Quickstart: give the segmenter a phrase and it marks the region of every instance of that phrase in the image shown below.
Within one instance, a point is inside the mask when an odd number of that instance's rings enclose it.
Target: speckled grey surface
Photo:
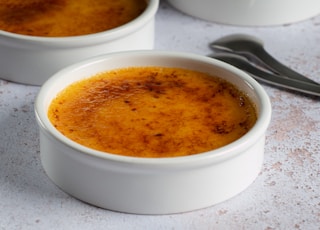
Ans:
[[[271,99],[273,110],[272,121],[267,133],[264,164],[261,173],[249,188],[234,198],[214,206],[192,212],[172,215],[152,216],[126,214],[109,211],[94,207],[77,200],[64,193],[47,178],[40,164],[38,131],[33,110],[34,100],[39,88],[11,83],[0,80],[0,229],[171,229],[261,229],[265,230],[278,229],[320,229],[320,98],[310,97],[263,85]],[[206,55],[211,52],[208,47],[209,42],[224,35],[235,33],[246,33],[258,36],[263,40],[268,51],[286,64],[311,78],[320,82],[320,16],[299,23],[270,27],[235,27],[208,22],[190,17],[177,11],[162,1],[156,20],[156,49],[184,51]]]

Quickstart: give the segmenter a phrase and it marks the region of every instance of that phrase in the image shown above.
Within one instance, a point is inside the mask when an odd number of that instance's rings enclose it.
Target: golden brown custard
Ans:
[[[255,107],[248,97],[231,84],[217,77],[210,76],[204,73],[178,68],[150,67],[132,67],[106,72],[72,84],[58,94],[49,107],[48,114],[50,120],[57,129],[66,136],[78,143],[94,149],[116,154],[139,157],[171,157],[195,154],[215,149],[234,141],[245,134],[255,124],[257,117]]]
[[[0,0],[0,30],[2,30],[14,33],[27,35],[51,37],[74,36],[96,33],[111,29],[125,24],[139,16],[145,9],[147,5],[146,0],[119,0],[115,1],[111,0]]]

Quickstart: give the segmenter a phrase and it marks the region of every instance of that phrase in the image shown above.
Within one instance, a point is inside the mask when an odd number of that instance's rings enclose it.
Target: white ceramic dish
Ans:
[[[83,201],[103,208],[123,212],[141,214],[164,214],[184,212],[207,207],[230,198],[247,188],[255,179],[260,171],[263,162],[265,133],[271,119],[271,107],[269,99],[263,88],[257,82],[244,72],[225,63],[210,58],[192,54],[154,51],[136,51],[111,54],[93,58],[66,68],[52,76],[42,87],[36,99],[35,108],[36,117],[40,128],[40,139],[41,161],[46,172],[53,182],[66,192]],[[164,158],[141,158],[129,157],[105,153],[93,150],[76,143],[67,138],[54,128],[47,116],[48,107],[54,97],[63,89],[71,83],[107,70],[130,66],[158,66],[181,67],[215,74],[235,84],[249,96],[258,108],[258,119],[255,125],[246,135],[234,142],[222,148],[204,153],[184,157]]]
[[[168,0],[169,3],[176,8],[190,15],[207,20],[226,24],[248,26],[266,26],[286,24],[304,20],[314,16],[320,13],[320,0]]]
[[[0,30],[0,78],[11,81],[26,84],[37,85],[41,85],[53,74],[62,68],[86,58],[107,53],[119,51],[131,50],[152,49],[154,46],[154,18],[158,8],[159,0],[149,0],[148,8],[138,17],[132,21],[122,26],[103,32],[88,35],[57,38],[29,36],[11,33]]]

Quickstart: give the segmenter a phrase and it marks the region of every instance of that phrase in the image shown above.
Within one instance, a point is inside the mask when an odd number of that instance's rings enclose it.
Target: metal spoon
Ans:
[[[268,72],[262,70],[251,64],[246,58],[242,56],[229,53],[219,53],[217,54],[213,54],[208,56],[222,61],[223,61],[241,69],[247,72],[253,77],[258,80],[274,85],[301,92],[311,95],[320,96],[320,85],[315,84],[294,79],[285,77]]]
[[[228,52],[238,54],[244,56],[251,61],[268,70],[283,76],[301,81],[308,82],[313,84],[320,85],[320,84],[306,77],[287,67],[278,61],[274,58],[268,53],[266,51],[263,46],[263,42],[255,37],[248,35],[240,34],[228,35],[230,36],[223,37],[215,41],[210,44],[211,49],[217,52]]]

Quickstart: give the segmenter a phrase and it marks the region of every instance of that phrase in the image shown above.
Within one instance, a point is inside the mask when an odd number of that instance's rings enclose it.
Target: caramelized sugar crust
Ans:
[[[48,111],[49,118],[55,127],[66,136],[81,144],[94,149],[116,154],[139,157],[169,157],[189,155],[203,152],[215,149],[234,141],[248,132],[257,120],[256,110],[252,102],[241,92],[231,84],[219,78],[202,73],[184,69],[155,67],[134,67],[111,71],[77,82],[63,90],[52,102]]]
[[[139,16],[145,9],[147,5],[146,0],[119,0],[115,1],[109,0],[25,0],[0,0],[0,30],[2,30],[14,33],[27,35],[51,37],[74,36],[96,33],[115,28],[129,22]]]

